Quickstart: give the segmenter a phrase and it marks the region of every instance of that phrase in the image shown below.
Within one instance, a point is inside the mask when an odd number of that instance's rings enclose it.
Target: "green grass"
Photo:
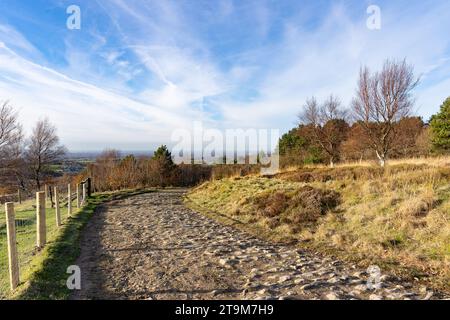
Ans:
[[[30,202],[18,207],[16,213],[16,219],[26,219],[30,222],[22,227],[18,227],[17,236],[19,254],[21,282],[20,287],[13,292],[9,290],[9,282],[7,263],[6,232],[1,229],[0,263],[1,267],[0,280],[0,297],[4,299],[68,299],[70,292],[65,285],[68,275],[66,271],[68,266],[73,265],[80,253],[80,246],[81,232],[99,205],[108,201],[152,191],[153,190],[125,190],[116,192],[95,194],[88,200],[85,206],[78,211],[74,210],[72,217],[67,218],[67,210],[62,208],[63,225],[57,229],[53,210],[47,208],[47,222],[48,230],[46,247],[41,251],[36,251],[35,246],[35,213]],[[0,219],[0,226],[5,223],[4,212],[2,212],[2,219]]]
[[[19,258],[19,265],[21,280],[27,280],[29,267],[33,265],[33,260],[38,254],[36,247],[36,213],[33,207],[34,201],[30,200],[18,205],[17,203],[15,207],[16,219],[16,230]],[[7,298],[10,294],[8,267],[7,247],[6,228],[6,221],[4,206],[1,206],[0,211],[0,298]],[[47,239],[50,243],[54,241],[59,231],[56,225],[55,210],[50,208],[46,208],[47,235]],[[64,223],[67,218],[67,208],[61,208],[61,213]]]

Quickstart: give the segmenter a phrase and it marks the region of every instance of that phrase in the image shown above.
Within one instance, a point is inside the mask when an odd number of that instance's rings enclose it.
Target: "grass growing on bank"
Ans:
[[[428,275],[432,284],[440,288],[450,290],[450,168],[422,165],[403,164],[391,166],[384,170],[375,166],[341,167],[333,169],[327,168],[307,168],[286,172],[273,179],[257,177],[235,178],[209,182],[193,190],[188,196],[188,203],[204,212],[208,212],[219,219],[225,219],[250,232],[277,241],[301,241],[301,245],[328,252],[349,260],[356,261],[365,266],[375,263],[399,274],[425,279]]]
[[[42,251],[38,252],[34,249],[35,241],[35,231],[28,230],[27,237],[18,236],[21,270],[21,284],[15,292],[9,292],[7,268],[5,274],[1,274],[2,285],[8,290],[3,291],[3,298],[12,299],[67,299],[70,293],[66,286],[66,282],[68,275],[66,272],[68,266],[73,265],[80,253],[80,246],[81,232],[98,206],[108,201],[151,191],[149,190],[124,190],[119,192],[107,193],[101,193],[93,195],[79,211],[74,212],[72,216],[64,221],[61,228],[56,228],[54,218],[53,210],[48,210],[47,217],[48,229],[48,241],[46,246]],[[4,259],[7,267],[6,248],[2,248],[0,259],[2,264]],[[28,210],[20,213],[30,217],[35,212]]]
[[[29,267],[33,265],[35,257],[40,254],[36,248],[36,212],[34,206],[36,201],[28,200],[19,205],[15,203],[16,225],[16,232],[18,248],[20,276],[22,280],[27,280]],[[3,204],[0,208],[0,299],[7,298],[10,294],[10,288],[9,281],[7,248],[6,225],[5,209]],[[55,210],[50,208],[46,208],[47,232],[47,239],[50,243],[54,240],[58,233],[56,225]],[[67,209],[60,208],[63,221],[67,215]]]

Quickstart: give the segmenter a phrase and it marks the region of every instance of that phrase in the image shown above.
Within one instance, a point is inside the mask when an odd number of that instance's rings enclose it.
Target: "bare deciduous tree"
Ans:
[[[386,60],[381,71],[373,74],[372,75],[367,67],[361,68],[356,95],[352,102],[352,109],[355,120],[360,122],[368,137],[372,148],[375,152],[379,160],[381,166],[384,166],[397,134],[395,125],[400,119],[409,115],[413,105],[412,91],[417,85],[420,79],[415,79],[413,70],[413,66],[407,64],[405,60],[400,62],[391,60]]]
[[[22,128],[18,122],[18,118],[17,114],[9,104],[7,101],[1,104],[0,109],[0,150],[4,149],[22,139]]]
[[[26,153],[26,160],[32,172],[33,178],[38,189],[40,189],[43,176],[49,172],[49,166],[62,158],[66,152],[65,147],[59,145],[59,138],[56,133],[56,128],[46,119],[38,121],[38,122],[33,130]]]
[[[14,109],[10,106],[8,102],[3,102],[0,106],[0,184],[10,184],[19,171],[21,162],[23,137],[21,125],[18,122],[18,116]]]
[[[345,120],[347,111],[342,109],[340,100],[331,94],[324,103],[319,105],[315,97],[308,99],[303,111],[299,116],[300,123],[306,125],[311,125],[312,136],[325,153],[329,156],[330,166],[333,167],[335,162],[339,160],[340,156],[340,146],[345,139],[349,130],[349,127]]]

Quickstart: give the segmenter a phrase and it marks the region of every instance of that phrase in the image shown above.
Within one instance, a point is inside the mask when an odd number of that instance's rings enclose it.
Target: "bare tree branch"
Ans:
[[[306,125],[312,127],[312,135],[316,142],[329,157],[331,167],[340,157],[340,148],[341,144],[344,140],[349,129],[349,127],[345,120],[347,114],[346,110],[342,109],[340,100],[331,94],[324,103],[319,105],[315,97],[307,100],[303,112],[299,114],[299,118],[300,124]]]
[[[49,166],[59,160],[65,155],[66,151],[65,147],[59,145],[59,138],[56,133],[56,128],[46,119],[38,121],[39,122],[35,126],[26,151],[26,159],[32,171],[37,188],[40,189],[41,185],[41,181]]]
[[[393,141],[397,135],[395,124],[401,119],[409,115],[411,112],[414,102],[412,95],[413,89],[418,85],[419,79],[415,79],[413,70],[413,66],[407,64],[405,60],[400,62],[392,60],[386,60],[381,71],[373,74],[372,75],[367,67],[361,68],[356,95],[352,102],[352,108],[354,120],[360,123],[367,135],[373,149],[377,155],[382,166],[384,166],[386,160],[392,148]]]
[[[23,139],[22,127],[18,122],[18,116],[17,114],[7,101],[0,104],[0,185],[12,185],[23,167],[21,165],[22,161]]]

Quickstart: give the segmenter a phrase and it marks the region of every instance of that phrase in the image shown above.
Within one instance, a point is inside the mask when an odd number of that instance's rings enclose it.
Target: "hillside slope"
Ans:
[[[186,197],[191,205],[220,219],[228,218],[232,223],[253,233],[277,241],[299,241],[301,245],[330,253],[366,265],[374,263],[405,276],[429,281],[431,285],[448,290],[450,282],[450,168],[421,165],[397,165],[384,169],[373,167],[308,168],[283,173],[272,179],[260,177],[240,177],[208,182],[194,189]]]

